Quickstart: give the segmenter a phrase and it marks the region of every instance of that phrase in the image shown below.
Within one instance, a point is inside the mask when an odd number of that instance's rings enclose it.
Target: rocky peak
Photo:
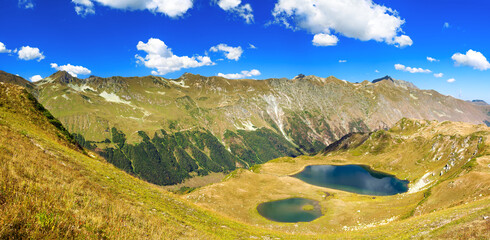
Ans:
[[[304,74],[299,74],[292,79],[293,80],[298,80],[302,79],[306,77]]]
[[[57,72],[48,77],[50,81],[55,82],[62,83],[66,84],[74,82],[77,82],[79,79],[72,76],[72,75],[65,71],[57,71]]]
[[[375,83],[383,81],[389,81],[394,83],[395,82],[394,79],[387,75],[385,77],[379,78],[372,81],[372,83]]]

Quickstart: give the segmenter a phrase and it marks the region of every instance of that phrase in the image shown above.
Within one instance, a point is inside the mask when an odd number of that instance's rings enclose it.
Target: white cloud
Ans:
[[[313,45],[318,46],[333,46],[337,45],[338,40],[337,36],[328,34],[318,33],[320,34],[315,34],[313,39],[312,41]]]
[[[249,48],[252,49],[256,49],[258,48],[254,45],[249,43]]]
[[[221,51],[225,53],[226,58],[229,58],[227,59],[238,61],[241,56],[243,52],[242,48],[240,46],[236,47],[232,47],[225,44],[219,44],[219,45],[211,47],[210,50],[210,51],[215,52]]]
[[[348,61],[346,60],[340,60],[337,62],[342,63],[346,63]]]
[[[18,2],[18,6],[21,8],[30,9],[34,8],[34,4],[33,4],[32,0],[19,0]]]
[[[26,60],[30,60],[39,59],[36,61],[40,61],[45,58],[45,57],[42,52],[40,52],[39,48],[35,48],[28,46],[24,46],[17,52],[19,59]]]
[[[402,48],[407,46],[411,46],[413,43],[412,39],[408,36],[406,35],[402,35],[394,38],[394,43],[391,44],[393,44],[397,47],[401,47]]]
[[[434,77],[439,78],[441,78],[445,75],[442,73],[436,73],[435,72]]]
[[[244,19],[246,23],[250,24],[254,21],[253,10],[250,4],[241,4],[241,0],[217,0],[217,3],[219,7],[225,11],[230,12],[234,14],[236,14]]]
[[[88,14],[95,14],[94,3],[97,3],[109,7],[117,9],[126,10],[147,10],[154,13],[161,13],[173,18],[181,16],[187,12],[193,5],[192,0],[71,0],[75,5],[75,11],[80,15],[84,16]]]
[[[95,14],[94,6],[91,0],[72,0],[73,3],[75,3],[75,10],[78,15],[85,16],[91,14]]]
[[[9,53],[12,51],[8,49],[7,49],[4,43],[0,42],[0,53]]]
[[[228,74],[218,73],[218,76],[230,79],[240,79],[248,77],[258,76],[261,75],[260,71],[256,69],[253,69],[249,71],[241,71],[240,73]]]
[[[417,68],[408,67],[404,65],[400,64],[395,64],[395,69],[398,70],[413,73],[431,73],[431,70],[427,69]]]
[[[427,57],[427,60],[430,62],[439,62],[439,60],[431,57]]]
[[[452,83],[456,81],[454,78],[449,79],[447,81],[448,83]]]
[[[376,74],[377,73],[381,72],[379,70],[375,70]]]
[[[144,58],[138,55],[135,55],[137,62],[143,64],[149,68],[156,69],[156,71],[152,71],[152,75],[164,75],[168,73],[178,71],[183,68],[194,68],[203,66],[214,65],[214,64],[208,56],[194,56],[190,57],[186,56],[177,56],[173,54],[172,49],[167,46],[164,42],[159,39],[154,38],[150,38],[147,43],[140,41],[138,42],[137,47],[138,50],[146,52],[147,54]]]
[[[396,11],[384,6],[373,3],[372,0],[351,0],[347,1],[329,0],[278,0],[273,11],[273,15],[275,19],[275,23],[280,23],[291,29],[304,29],[314,34],[324,34],[331,35],[335,33],[351,38],[358,39],[364,41],[373,40],[401,47],[413,45],[413,43],[409,36],[404,35],[401,27],[405,21],[401,19]]]
[[[82,66],[76,66],[69,64],[58,66],[58,64],[54,63],[50,63],[51,67],[59,71],[65,71],[67,72],[74,77],[76,77],[79,75],[77,74],[83,75],[87,75],[91,73],[92,72],[88,69]]]
[[[485,56],[481,53],[470,49],[466,54],[459,53],[453,54],[452,58],[457,66],[467,66],[472,67],[475,69],[482,70],[480,71],[486,70],[490,68],[490,64],[487,60]]]
[[[450,24],[447,22],[445,22],[443,26],[443,28],[450,28]]]
[[[30,78],[31,83],[32,82],[36,82],[42,80],[43,78],[39,75],[35,75],[31,77]]]

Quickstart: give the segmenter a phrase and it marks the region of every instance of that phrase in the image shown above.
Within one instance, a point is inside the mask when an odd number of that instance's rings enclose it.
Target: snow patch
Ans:
[[[411,93],[410,92],[410,97],[413,99],[418,100],[418,98]]]
[[[71,99],[67,96],[65,95],[67,94],[64,94],[61,96],[67,100],[69,100]]]
[[[86,90],[90,90],[95,92],[96,90],[93,88],[89,86],[84,84],[85,85],[75,85],[70,83],[69,85],[68,83],[68,87],[69,87],[78,92],[85,92]]]
[[[433,182],[427,179],[433,173],[429,172],[424,175],[423,175],[421,179],[420,179],[410,188],[408,192],[409,194],[418,192],[424,189],[429,183]]]
[[[250,131],[255,131],[256,129],[256,127],[252,124],[250,120],[246,120],[248,121],[241,121],[240,124],[244,127],[240,127],[235,125],[236,128],[238,129]]]
[[[179,81],[171,80],[170,82],[181,87],[185,88],[189,88],[189,86],[185,85],[185,84],[184,80]]]
[[[460,113],[464,113],[464,112],[456,108],[455,111]]]
[[[47,77],[45,78],[35,84],[39,86],[49,83],[50,83],[54,81],[55,80],[49,77]]]
[[[105,91],[104,91],[98,95],[102,97],[106,100],[106,101],[111,102],[124,104],[131,105],[131,103],[122,99],[117,95],[113,93],[108,93]]]

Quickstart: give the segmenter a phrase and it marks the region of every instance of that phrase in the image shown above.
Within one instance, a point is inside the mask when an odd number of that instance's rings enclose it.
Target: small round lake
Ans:
[[[409,181],[397,179],[395,176],[373,170],[366,166],[356,165],[346,165],[342,166],[326,165],[311,165],[304,168],[304,170],[299,173],[291,176],[310,184],[335,189],[367,195],[383,196],[388,195],[393,195],[407,191]]]
[[[257,209],[260,215],[270,220],[280,222],[287,222],[291,223],[296,222],[309,222],[314,220],[317,218],[322,216],[321,208],[318,202],[314,200],[302,198],[290,198],[286,199],[262,203],[258,205]]]

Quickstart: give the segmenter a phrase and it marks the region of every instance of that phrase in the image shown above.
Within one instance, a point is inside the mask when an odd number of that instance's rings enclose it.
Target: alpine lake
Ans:
[[[408,181],[399,179],[394,176],[382,172],[376,171],[367,166],[361,165],[343,165],[339,166],[333,165],[311,165],[305,167],[302,171],[291,176],[299,179],[309,184],[327,188],[335,189],[364,195],[381,196],[395,195],[401,193],[408,192]],[[289,199],[276,200],[259,204],[257,208],[259,214],[268,219],[273,221],[290,223],[299,222],[309,222],[323,216],[319,203],[314,200],[303,198],[287,198]]]

